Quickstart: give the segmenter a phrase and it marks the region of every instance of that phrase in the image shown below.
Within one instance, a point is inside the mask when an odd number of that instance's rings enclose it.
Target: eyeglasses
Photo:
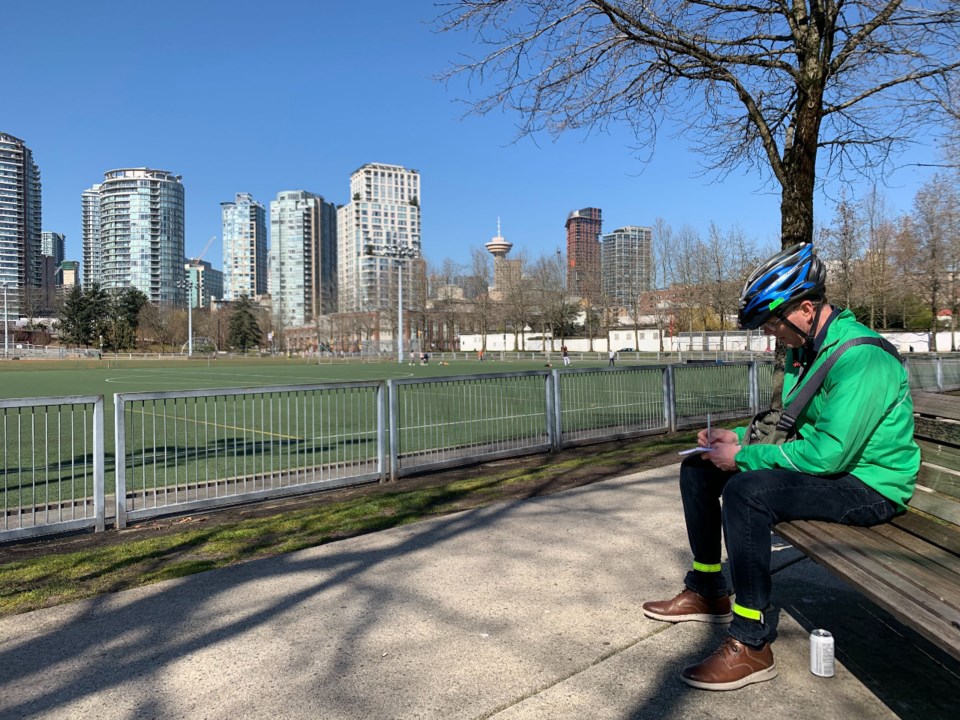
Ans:
[[[773,317],[761,326],[762,330],[767,334],[772,335],[776,334],[777,331],[782,323],[779,317]]]

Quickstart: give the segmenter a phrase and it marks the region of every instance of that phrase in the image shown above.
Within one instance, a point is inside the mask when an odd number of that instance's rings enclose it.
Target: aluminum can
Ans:
[[[810,670],[812,674],[821,677],[833,677],[835,673],[834,639],[831,633],[822,629],[814,629],[810,635]]]

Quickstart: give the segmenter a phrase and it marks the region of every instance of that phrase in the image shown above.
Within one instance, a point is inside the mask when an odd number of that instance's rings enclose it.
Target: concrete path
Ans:
[[[517,720],[552,718],[812,718],[955,717],[960,689],[957,665],[790,548],[777,543],[774,590],[779,612],[779,638],[774,647],[780,677],[730,694],[690,690],[677,679],[680,669],[713,650],[723,631],[700,623],[671,625],[645,619],[638,608],[645,599],[667,597],[678,591],[689,560],[676,480],[677,465],[541,498],[480,509],[286,555],[0,620],[0,718],[346,718],[491,718]],[[834,679],[819,679],[808,672],[808,630],[823,626],[837,635],[838,671]]]

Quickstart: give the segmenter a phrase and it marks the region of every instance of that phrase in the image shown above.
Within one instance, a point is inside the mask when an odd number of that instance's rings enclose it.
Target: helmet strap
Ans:
[[[812,360],[814,342],[824,302],[817,303],[815,315],[812,323],[808,331],[804,331],[786,318],[785,313],[779,314],[777,316],[779,320],[793,331],[800,337],[804,337],[804,356]]]

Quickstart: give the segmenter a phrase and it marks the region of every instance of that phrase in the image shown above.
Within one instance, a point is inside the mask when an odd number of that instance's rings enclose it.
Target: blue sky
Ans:
[[[4,50],[0,129],[26,140],[42,172],[44,229],[66,233],[68,258],[81,259],[80,194],[112,168],[148,166],[182,175],[186,194],[186,251],[191,257],[217,235],[205,258],[221,267],[220,203],[247,191],[267,207],[280,190],[306,189],[339,204],[349,201],[349,175],[366,162],[398,163],[421,172],[424,254],[438,266],[445,256],[466,264],[471,252],[496,234],[497,218],[514,249],[535,257],[565,246],[564,222],[570,210],[592,206],[602,208],[605,232],[624,225],[651,225],[660,216],[676,229],[688,224],[705,235],[711,221],[725,230],[738,225],[748,237],[768,246],[778,240],[779,197],[756,178],[734,173],[721,182],[700,175],[700,159],[665,126],[650,164],[638,162],[626,129],[603,134],[515,139],[517,118],[506,113],[464,118],[465,83],[446,86],[434,79],[462,52],[471,50],[468,36],[435,33],[432,21],[438,11],[429,0],[372,0],[350,3],[327,0],[169,0],[157,3],[46,0],[3,4]],[[888,208],[907,213],[917,190],[933,170],[906,166],[888,179]],[[922,146],[907,159],[935,163],[936,150]],[[828,221],[833,209],[821,195],[818,222]]]

